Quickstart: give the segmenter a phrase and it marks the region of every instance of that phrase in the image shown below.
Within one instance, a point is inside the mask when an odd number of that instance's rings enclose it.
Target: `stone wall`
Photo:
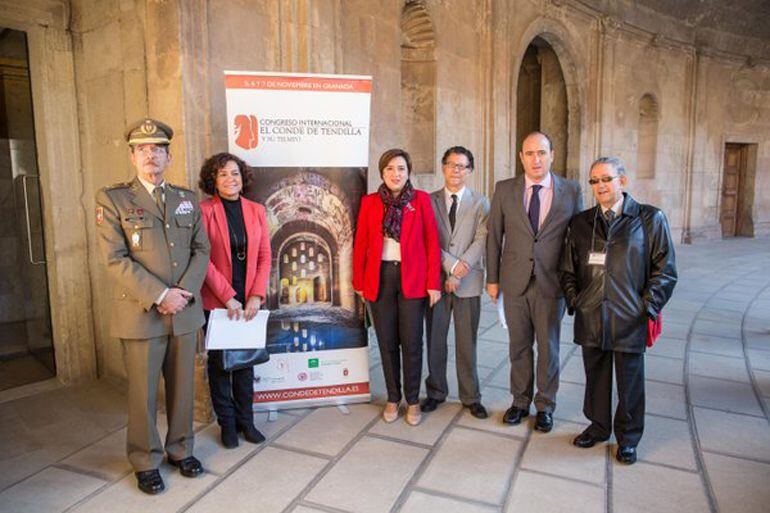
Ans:
[[[458,144],[469,147],[477,157],[471,185],[491,195],[496,181],[513,176],[517,155],[517,87],[524,51],[537,36],[547,43],[557,60],[546,63],[551,74],[558,62],[566,91],[566,152],[562,165],[583,182],[586,201],[592,203],[586,181],[588,164],[599,155],[618,154],[628,161],[632,193],[665,209],[678,241],[720,236],[719,215],[723,152],[726,141],[756,144],[754,199],[751,213],[755,235],[770,233],[770,44],[757,24],[745,25],[746,37],[713,23],[699,27],[698,18],[675,12],[642,7],[628,0],[418,0],[432,25],[435,84],[428,92],[435,96],[433,172],[414,177],[417,187],[431,190],[441,185],[439,158],[444,148]],[[194,187],[198,168],[205,156],[227,148],[223,70],[238,70],[360,74],[373,76],[369,190],[380,182],[375,163],[382,150],[395,146],[414,148],[404,116],[402,0],[204,0],[145,2],[137,0],[43,0],[39,19],[69,20],[68,32],[56,33],[56,50],[74,61],[75,110],[43,102],[47,121],[60,116],[76,124],[74,155],[63,160],[76,163],[65,172],[49,164],[40,174],[53,176],[63,190],[74,179],[73,191],[58,199],[80,224],[69,232],[86,241],[71,252],[52,242],[53,253],[64,257],[85,254],[78,263],[91,284],[82,292],[92,309],[84,319],[92,321],[99,374],[120,379],[124,372],[118,343],[107,332],[109,297],[103,265],[97,254],[92,214],[94,193],[99,187],[132,177],[122,131],[128,122],[149,114],[169,122],[176,129],[169,180]],[[640,101],[647,94],[655,99],[658,110],[653,179],[636,177],[639,137]],[[44,125],[38,138],[50,152],[54,146]],[[60,310],[65,301],[59,295],[51,308]],[[33,54],[47,55],[32,41]],[[47,220],[57,219],[49,204]],[[687,0],[692,9],[700,9],[698,2]]]

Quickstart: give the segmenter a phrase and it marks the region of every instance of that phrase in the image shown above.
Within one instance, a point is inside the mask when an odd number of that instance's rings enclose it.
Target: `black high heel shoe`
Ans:
[[[221,440],[224,447],[230,449],[237,448],[239,444],[238,436],[238,432],[235,425],[221,425]]]
[[[263,442],[267,439],[265,437],[253,424],[249,423],[244,425],[239,424],[237,427],[238,432],[243,433],[244,437],[247,441],[251,443],[258,444]]]

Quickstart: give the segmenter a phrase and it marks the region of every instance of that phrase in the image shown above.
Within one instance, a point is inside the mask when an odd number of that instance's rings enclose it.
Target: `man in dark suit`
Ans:
[[[128,383],[127,452],[141,491],[150,494],[160,493],[165,487],[158,470],[165,451],[169,463],[179,468],[182,475],[193,478],[203,472],[201,464],[193,455],[193,405],[194,361],[197,344],[197,333],[204,321],[200,292],[209,262],[209,243],[201,221],[201,213],[195,192],[164,182],[164,172],[171,160],[168,147],[174,131],[164,123],[148,118],[132,124],[126,135],[136,176],[133,181],[102,188],[96,195],[96,218],[98,239],[112,287],[111,334],[121,339]],[[161,373],[164,377],[168,426],[165,444],[161,443],[156,426],[156,398]]]
[[[554,155],[550,139],[542,132],[533,132],[524,139],[519,155],[524,169],[524,175],[499,182],[494,192],[488,224],[487,251],[487,291],[494,302],[502,291],[505,318],[508,326],[511,369],[510,379],[513,404],[504,414],[503,423],[518,424],[529,415],[529,406],[533,399],[534,371],[533,344],[537,340],[537,393],[534,398],[537,413],[535,430],[548,433],[553,427],[552,413],[555,409],[559,375],[560,322],[566,309],[557,274],[563,239],[569,220],[584,207],[578,183],[550,173]]]
[[[446,186],[431,194],[431,203],[436,216],[441,250],[442,283],[445,293],[439,301],[427,314],[427,336],[429,376],[426,380],[427,398],[420,407],[423,412],[433,411],[446,399],[448,388],[446,375],[447,355],[447,338],[450,322],[454,315],[456,366],[460,401],[476,418],[485,418],[489,415],[482,404],[476,362],[477,335],[480,318],[480,297],[484,287],[483,261],[485,250],[489,204],[485,196],[465,186],[466,179],[474,168],[473,154],[461,145],[447,149],[442,158],[442,167]]]

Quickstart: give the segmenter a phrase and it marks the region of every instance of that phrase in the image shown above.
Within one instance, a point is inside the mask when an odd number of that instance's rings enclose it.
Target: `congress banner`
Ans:
[[[255,367],[254,402],[257,410],[369,401],[368,349],[363,306],[352,289],[352,246],[361,195],[366,193],[366,171],[368,167],[371,77],[357,76],[239,72],[225,72],[229,150],[254,167],[254,183],[246,196],[266,206],[271,239],[272,263],[266,308],[271,310],[268,332],[269,362]]]

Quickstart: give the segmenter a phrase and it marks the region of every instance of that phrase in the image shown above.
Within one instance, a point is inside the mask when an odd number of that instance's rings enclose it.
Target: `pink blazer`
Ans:
[[[235,291],[232,286],[232,262],[230,236],[224,207],[221,200],[217,195],[212,198],[201,202],[202,221],[211,245],[210,260],[201,293],[204,310],[224,308],[227,301],[235,296]],[[265,299],[271,264],[270,237],[265,208],[258,203],[242,198],[241,202],[247,238],[247,248],[245,292],[246,299],[252,296],[259,296]]]

